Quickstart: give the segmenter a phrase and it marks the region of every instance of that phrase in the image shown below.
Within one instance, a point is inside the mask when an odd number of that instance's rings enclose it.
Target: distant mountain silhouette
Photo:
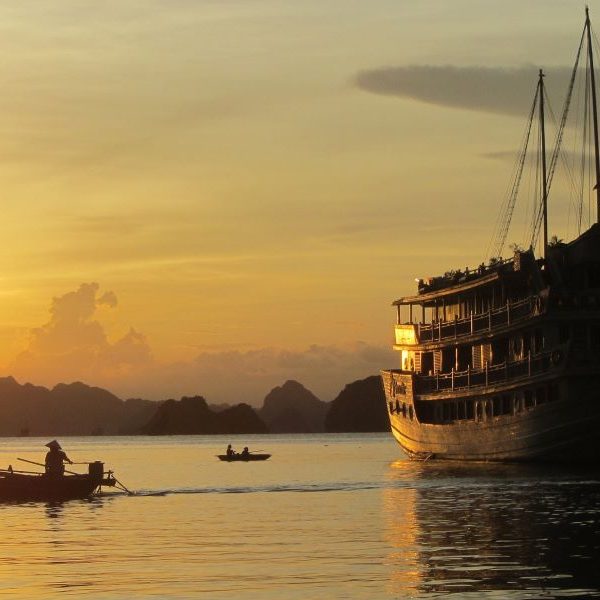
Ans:
[[[199,395],[194,397],[182,397],[179,402],[172,399],[168,400],[161,405],[147,424],[141,429],[141,433],[153,435],[202,434],[230,434],[267,433],[267,427],[252,408],[246,404],[240,404],[217,412],[210,409],[205,399]]]
[[[157,411],[163,402],[152,401],[136,398],[134,399],[128,399],[124,401],[124,416],[120,424],[119,430],[119,434],[128,435],[138,434],[141,429]]]
[[[232,405],[228,403],[221,403],[217,404],[211,403],[207,406],[214,412],[221,412],[232,407]]]
[[[298,382],[293,380],[287,380],[283,386],[272,389],[265,397],[263,407],[259,410],[259,415],[267,425],[271,433],[312,433],[324,431],[324,421],[328,407],[328,403],[321,401],[311,392]]]
[[[12,377],[0,378],[0,436],[26,435],[41,436],[109,434],[129,433],[140,428],[156,410],[158,403],[146,400],[133,400],[125,402],[106,390],[79,382],[68,384],[61,383],[51,389],[26,383],[21,385]]]
[[[380,376],[376,375],[348,384],[332,402],[325,420],[325,428],[327,432],[362,432],[389,431],[390,427],[387,412],[386,402]]]
[[[262,408],[257,411],[245,403],[232,406],[225,404],[210,405],[200,396],[157,402],[136,398],[123,400],[106,390],[79,382],[58,384],[52,389],[27,383],[21,385],[12,377],[0,378],[0,436],[27,436],[109,435],[146,433],[156,435],[164,434],[295,433],[387,431],[389,427],[381,382],[377,375],[347,385],[332,403],[323,402],[299,382],[290,380],[270,391],[265,398]]]

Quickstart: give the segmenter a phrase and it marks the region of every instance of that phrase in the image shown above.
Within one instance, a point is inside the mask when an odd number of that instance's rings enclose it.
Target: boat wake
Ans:
[[[343,492],[376,489],[381,487],[381,482],[340,482],[340,483],[296,484],[287,484],[255,486],[217,487],[195,488],[180,488],[156,490],[152,489],[141,489],[133,492],[131,495],[141,497],[159,497],[173,495],[216,494],[234,494],[267,493],[285,492],[293,493]],[[120,494],[108,493],[103,496],[120,496],[128,494]]]

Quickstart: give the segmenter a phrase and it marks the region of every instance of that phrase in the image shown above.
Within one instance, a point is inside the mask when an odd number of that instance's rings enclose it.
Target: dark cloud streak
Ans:
[[[408,98],[427,103],[443,106],[508,115],[522,116],[527,113],[532,101],[539,69],[531,65],[511,69],[504,68],[413,65],[411,66],[387,67],[360,71],[355,78],[355,85],[361,90],[376,94]],[[549,90],[558,90],[563,94],[567,87],[571,69],[566,67],[555,67],[545,70]],[[557,100],[556,106],[563,103],[562,95]]]

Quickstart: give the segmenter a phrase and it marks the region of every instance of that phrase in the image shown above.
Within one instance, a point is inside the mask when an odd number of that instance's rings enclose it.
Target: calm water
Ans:
[[[600,476],[593,472],[509,466],[448,466],[434,462],[413,463],[403,459],[395,442],[385,435],[297,436],[126,438],[68,438],[61,441],[72,459],[86,461],[102,458],[136,495],[107,493],[93,500],[58,504],[0,505],[0,596],[10,598],[189,598],[282,599],[293,598],[587,598],[600,596]],[[0,440],[0,466],[26,467],[15,458],[42,459],[46,440],[30,438]],[[214,457],[229,443],[273,452],[273,457],[265,463],[221,463]]]

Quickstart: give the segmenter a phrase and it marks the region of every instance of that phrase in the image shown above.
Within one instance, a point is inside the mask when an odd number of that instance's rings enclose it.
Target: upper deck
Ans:
[[[422,326],[442,322],[461,323],[479,314],[492,314],[537,295],[545,286],[541,269],[532,252],[527,252],[516,252],[514,258],[501,261],[494,261],[487,266],[481,265],[477,270],[451,271],[442,276],[418,281],[418,294],[401,298],[392,303],[397,307],[397,324],[419,322]]]

